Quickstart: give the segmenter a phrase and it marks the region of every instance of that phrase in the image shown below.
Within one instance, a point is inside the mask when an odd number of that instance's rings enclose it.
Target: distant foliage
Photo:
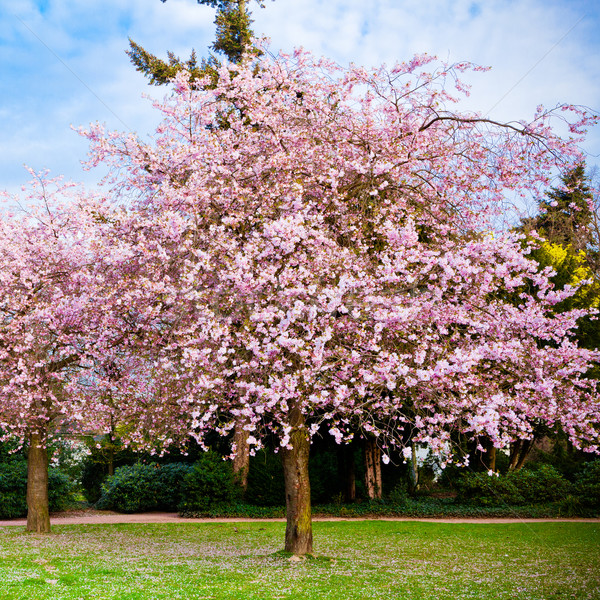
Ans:
[[[542,465],[535,470],[523,469],[514,473],[510,473],[507,477],[514,482],[525,503],[530,504],[552,502],[561,500],[567,496],[571,490],[571,486],[569,482],[563,478],[559,471],[549,465]]]
[[[523,469],[519,471],[499,476],[482,473],[465,473],[456,479],[455,484],[458,491],[457,502],[461,503],[486,506],[537,504],[559,501],[567,497],[571,492],[571,485],[553,466],[543,465],[535,470]]]
[[[119,467],[112,476],[108,476],[102,487],[102,494],[96,505],[100,509],[110,509],[126,513],[141,512],[152,510],[175,510],[180,502],[184,477],[193,469],[190,465],[179,463],[160,465],[155,463],[147,464],[137,463],[132,465]]]
[[[524,500],[517,487],[514,482],[506,476],[491,476],[486,473],[470,473],[466,473],[456,480],[455,485],[458,491],[457,502],[467,504],[486,506],[493,506],[505,504],[523,504]]]
[[[270,451],[264,449],[257,452],[255,456],[250,458],[250,466],[248,480],[248,485],[244,497],[247,502],[253,505],[260,506],[280,506],[285,505],[285,489],[283,473],[283,469],[280,456]]]
[[[49,508],[50,512],[65,510],[76,500],[74,496],[76,489],[76,485],[68,474],[59,469],[49,468],[49,475],[48,493],[49,501]]]
[[[584,465],[584,466],[576,478],[575,491],[583,505],[600,508],[600,460],[595,460]]]
[[[230,503],[239,498],[240,490],[236,484],[231,464],[225,461],[217,454],[213,452],[208,452],[201,456],[184,478],[181,492],[182,498],[178,508],[183,512],[193,511],[202,513],[215,506]]]
[[[25,461],[12,461],[4,463],[0,463],[0,518],[15,518],[24,516],[27,512],[26,497],[27,475],[27,465]]]
[[[257,452],[255,456],[251,457],[248,484],[244,497],[245,501],[256,506],[285,506],[285,489],[283,471],[280,455],[268,450],[264,449]],[[343,483],[340,476],[337,453],[335,449],[312,451],[309,463],[309,468],[311,491],[311,502],[318,504],[328,503],[340,496]]]

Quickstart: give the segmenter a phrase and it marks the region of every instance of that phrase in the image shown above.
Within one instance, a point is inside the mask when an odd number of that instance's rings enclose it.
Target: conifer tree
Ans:
[[[561,176],[562,185],[558,187],[552,187],[547,193],[545,198],[539,202],[540,214],[530,222],[549,242],[559,244],[564,247],[570,246],[573,252],[586,251],[591,239],[590,226],[592,218],[592,211],[590,205],[592,198],[592,193],[589,186],[589,180],[585,172],[585,163],[581,162]]]
[[[215,23],[216,27],[216,37],[211,49],[215,52],[224,56],[231,62],[239,63],[244,53],[251,48],[253,33],[251,29],[252,20],[247,0],[197,0],[198,4],[209,6],[216,9]],[[219,61],[213,55],[199,62],[193,49],[190,58],[184,61],[171,52],[167,52],[167,60],[161,59],[147,51],[140,45],[130,39],[130,50],[126,51],[136,69],[144,74],[153,85],[163,85],[169,83],[180,70],[189,70],[192,82],[205,75],[214,73]],[[259,5],[263,6],[262,2],[258,1]]]

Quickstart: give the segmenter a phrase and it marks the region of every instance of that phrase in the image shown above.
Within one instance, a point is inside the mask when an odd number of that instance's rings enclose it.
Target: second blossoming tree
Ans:
[[[492,231],[491,223],[506,194],[529,194],[546,185],[554,167],[578,159],[575,143],[589,119],[575,109],[556,109],[570,120],[574,139],[562,140],[549,129],[554,113],[540,109],[531,122],[501,124],[450,109],[464,88],[458,77],[470,64],[443,65],[424,55],[389,69],[342,68],[301,52],[221,67],[217,85],[191,90],[183,73],[175,80],[172,95],[155,105],[164,118],[151,142],[94,127],[84,133],[91,140],[91,163],[109,162],[114,168],[111,192],[128,204],[123,218],[110,225],[122,244],[131,245],[129,275],[121,280],[130,327],[139,319],[135,337],[110,359],[120,368],[113,392],[130,410],[129,436],[142,440],[150,436],[168,443],[190,434],[202,442],[209,429],[228,434],[241,419],[255,449],[267,433],[276,435],[284,466],[288,516],[285,549],[298,554],[312,552],[308,458],[311,436],[324,427],[341,443],[361,431],[377,437],[384,452],[418,440],[447,453],[453,430],[469,437],[488,436],[498,448],[531,434],[532,423],[560,424],[576,444],[597,451],[599,407],[586,372],[597,355],[580,349],[569,337],[581,312],[552,315],[551,306],[562,298],[524,255],[517,240]]]

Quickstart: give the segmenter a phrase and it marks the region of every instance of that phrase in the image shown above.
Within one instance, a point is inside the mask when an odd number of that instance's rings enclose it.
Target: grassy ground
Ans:
[[[283,543],[284,523],[117,525],[88,525],[54,526],[54,533],[47,537],[24,533],[22,527],[0,527],[0,599],[173,600],[180,599],[265,600],[278,599],[327,600],[380,599],[401,600],[446,599],[517,600],[600,599],[600,524],[570,523],[452,524],[366,521],[362,522],[315,522],[315,558],[296,562],[279,551]]]

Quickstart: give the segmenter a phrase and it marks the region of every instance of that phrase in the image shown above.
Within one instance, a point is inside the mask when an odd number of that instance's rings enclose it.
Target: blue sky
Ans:
[[[87,144],[70,128],[98,121],[113,129],[131,129],[142,135],[151,133],[156,117],[143,93],[161,97],[167,90],[148,86],[145,79],[133,69],[126,54],[128,36],[159,56],[171,49],[184,58],[193,46],[202,56],[214,38],[214,11],[191,0],[109,0],[0,0],[0,188],[14,192],[29,178],[22,165],[26,164],[37,170],[49,168],[53,174],[94,185],[101,173],[83,171],[79,162],[86,157]],[[253,7],[255,33],[270,37],[272,50],[301,46],[344,63],[371,65],[409,59],[414,53],[427,52],[451,61],[468,60],[491,67],[493,71],[472,77],[473,90],[468,107],[502,120],[529,118],[539,103],[550,107],[563,102],[585,105],[600,112],[600,2],[595,0],[288,0],[267,1],[265,8]],[[600,128],[595,128],[585,146],[589,165],[600,164]]]

